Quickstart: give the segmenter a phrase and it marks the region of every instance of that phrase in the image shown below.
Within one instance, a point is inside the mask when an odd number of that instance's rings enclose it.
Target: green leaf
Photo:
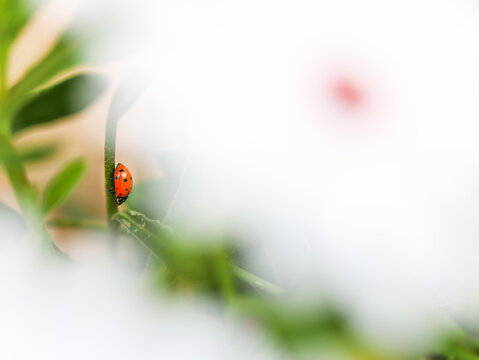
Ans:
[[[89,105],[105,90],[107,83],[105,78],[97,75],[87,74],[80,74],[57,84],[41,92],[28,103],[23,106],[13,119],[12,126],[12,132],[16,133],[32,126],[46,124],[81,111]]]
[[[168,254],[171,249],[172,233],[172,229],[157,220],[152,220],[137,211],[130,210],[117,213],[113,216],[113,219],[122,225],[128,233],[138,240],[150,251],[159,258],[163,258],[164,255]]]
[[[86,171],[86,161],[80,158],[75,160],[70,163],[51,179],[45,190],[43,198],[42,209],[45,215],[47,214],[57,207],[61,205],[68,197],[79,183]]]
[[[31,91],[45,84],[59,74],[69,68],[79,63],[80,58],[79,54],[80,50],[79,42],[68,36],[64,35],[44,58],[41,59],[38,63],[34,64],[20,81],[11,88],[11,100],[15,109],[22,105],[24,100]]]
[[[18,150],[19,155],[23,162],[36,162],[44,160],[52,156],[58,149],[58,144],[41,144],[37,145],[31,146]]]

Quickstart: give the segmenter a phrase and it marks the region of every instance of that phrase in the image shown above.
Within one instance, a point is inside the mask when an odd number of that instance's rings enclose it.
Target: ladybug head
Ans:
[[[128,196],[123,196],[125,197],[117,197],[116,200],[116,205],[118,206],[125,202],[127,200]]]

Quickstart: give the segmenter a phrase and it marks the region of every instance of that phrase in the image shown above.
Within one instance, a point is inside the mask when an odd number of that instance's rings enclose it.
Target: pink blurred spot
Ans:
[[[362,106],[364,102],[364,95],[362,90],[359,85],[347,79],[339,79],[334,82],[333,87],[333,95],[336,101],[338,101],[342,106],[353,109],[356,109]]]

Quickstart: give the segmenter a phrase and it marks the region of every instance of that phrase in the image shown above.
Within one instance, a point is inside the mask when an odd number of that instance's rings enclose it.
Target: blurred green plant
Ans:
[[[153,255],[162,260],[173,273],[193,283],[198,282],[208,283],[221,291],[230,298],[234,296],[234,292],[240,287],[245,288],[245,284],[252,289],[258,289],[266,294],[279,295],[283,290],[279,287],[241,268],[235,264],[234,251],[228,249],[227,242],[216,239],[197,239],[191,240],[183,239],[169,227],[158,220],[152,220],[137,211],[127,210],[114,215],[114,220],[120,223],[128,233],[143,244]]]
[[[48,215],[53,210],[64,202],[78,184],[85,173],[86,169],[86,161],[83,159],[77,159],[67,165],[58,173],[52,178],[45,189],[41,208],[44,216]]]
[[[0,0],[0,161],[4,168],[26,221],[33,234],[50,239],[44,227],[43,218],[52,210],[66,199],[80,179],[85,170],[85,161],[77,161],[69,165],[53,178],[44,191],[43,196],[39,196],[39,190],[30,182],[24,166],[25,162],[45,157],[53,153],[53,147],[49,145],[27,151],[17,150],[13,144],[14,139],[17,134],[32,127],[50,124],[85,109],[105,90],[107,82],[104,77],[91,73],[87,74],[69,71],[81,61],[79,42],[73,37],[64,34],[44,57],[30,67],[22,78],[12,85],[8,82],[9,66],[9,58],[12,47],[19,33],[28,22],[34,11],[25,0]]]
[[[21,107],[12,119],[11,130],[15,135],[19,132],[33,126],[43,125],[66,117],[82,110],[92,103],[102,93],[106,86],[106,79],[97,75],[87,74],[79,74],[56,84],[56,85],[40,90],[35,93],[36,96],[32,98]]]

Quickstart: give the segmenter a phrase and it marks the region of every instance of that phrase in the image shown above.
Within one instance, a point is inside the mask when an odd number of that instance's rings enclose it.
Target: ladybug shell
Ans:
[[[114,175],[115,187],[115,191],[117,198],[117,204],[119,205],[125,201],[128,197],[132,190],[133,183],[131,174],[129,170],[122,164],[118,163],[117,167],[116,167]]]

